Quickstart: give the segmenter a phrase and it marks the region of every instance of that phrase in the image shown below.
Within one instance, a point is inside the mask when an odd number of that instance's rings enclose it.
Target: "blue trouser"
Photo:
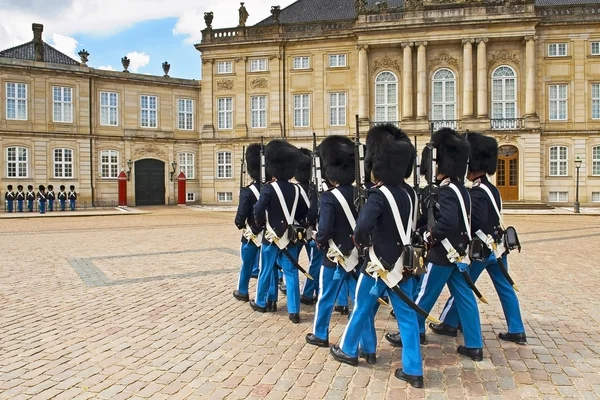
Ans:
[[[33,212],[34,205],[34,201],[32,200],[27,200],[27,207],[29,212]]]
[[[76,200],[70,199],[69,201],[70,205],[70,209],[71,211],[75,211]]]
[[[266,301],[277,301],[277,274],[275,270],[275,262],[282,268],[286,283],[288,313],[299,313],[300,309],[300,296],[298,270],[283,252],[274,244],[262,244],[260,269],[256,291],[256,304],[262,307],[266,307]],[[299,246],[290,244],[286,249],[297,262],[299,250]]]
[[[451,294],[455,299],[456,305],[464,335],[465,348],[483,348],[480,318],[475,296],[456,266],[442,266],[429,263],[427,272],[422,278],[419,293],[416,302],[422,309],[429,313],[447,283]],[[423,334],[425,331],[425,318],[418,314],[419,328]]]
[[[347,279],[343,281],[338,295],[336,299],[335,305],[345,307],[349,306],[349,297],[354,304],[355,299],[354,299],[357,283],[355,277],[349,274]]]
[[[7,212],[12,213],[13,211],[13,205],[14,201],[12,200],[6,200]]]
[[[60,204],[61,211],[65,211],[66,205],[66,201],[67,200],[61,199],[59,200]]]
[[[45,201],[40,201],[39,204],[39,210],[40,214],[44,214],[45,213],[46,203]]]
[[[54,201],[53,199],[49,199],[48,202],[48,211],[54,211]]]
[[[316,305],[314,318],[313,333],[317,338],[325,340],[328,338],[329,327],[335,301],[340,293],[340,289],[345,286],[347,291],[346,280],[355,280],[340,266],[334,267],[322,266],[319,275],[319,290],[318,301]]]
[[[485,263],[477,261],[473,261],[470,267],[469,274],[475,283],[485,268],[486,269],[498,294],[508,326],[508,333],[524,333],[525,331],[522,320],[518,299],[514,290],[502,273],[500,267],[496,261],[489,261]],[[454,297],[450,297],[446,303],[440,318],[444,323],[450,326],[457,327],[459,322],[459,318],[456,306],[454,304]],[[506,254],[502,258],[505,266],[508,267]]]
[[[310,240],[305,246],[305,247],[309,261],[309,269],[308,271],[311,276],[315,278],[315,280],[305,279],[304,284],[302,292],[302,296],[307,297],[311,299],[319,293],[319,281],[316,279],[319,275],[324,255],[322,251],[318,249],[315,240]]]
[[[24,200],[17,200],[17,211],[19,212],[23,212],[23,206]]]
[[[241,265],[237,288],[238,291],[242,294],[247,295],[250,278],[254,268],[258,268],[258,257],[260,257],[260,247],[257,247],[254,242],[250,241],[241,244],[240,257],[241,255]]]

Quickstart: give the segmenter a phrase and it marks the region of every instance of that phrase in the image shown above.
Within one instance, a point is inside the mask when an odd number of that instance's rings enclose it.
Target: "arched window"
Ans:
[[[383,71],[375,78],[375,120],[378,122],[397,121],[397,111],[398,101],[397,92],[398,82],[396,76],[392,73],[388,71]]]
[[[517,128],[515,118],[517,118],[516,87],[516,73],[510,66],[500,66],[493,71],[492,78],[492,117],[494,129],[513,129]]]
[[[432,79],[432,121],[444,121],[443,126],[452,127],[455,128],[454,123],[456,119],[456,79],[454,74],[450,69],[442,68],[435,72]],[[435,128],[440,128],[442,126],[438,126]]]

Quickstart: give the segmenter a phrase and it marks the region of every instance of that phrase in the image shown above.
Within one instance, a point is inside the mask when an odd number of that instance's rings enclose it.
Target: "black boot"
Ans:
[[[301,295],[300,299],[300,303],[306,305],[313,305],[314,303],[314,302],[313,298],[310,298],[303,295]]]
[[[324,340],[317,337],[314,334],[310,333],[306,335],[306,342],[309,344],[314,345],[320,347],[329,347],[329,343],[327,339]]]
[[[258,311],[259,312],[264,313],[267,311],[266,308],[262,307],[257,304],[256,304],[254,300],[251,300],[249,304],[250,304],[250,306],[254,311]]]
[[[269,312],[276,312],[277,310],[277,303],[274,301],[267,301],[266,307],[266,311]]]
[[[330,352],[333,357],[338,361],[342,363],[348,364],[353,366],[357,366],[358,364],[358,358],[356,357],[352,357],[348,355],[341,350],[339,346],[335,345],[331,347],[330,348]]]
[[[508,341],[523,345],[527,344],[527,340],[526,335],[525,333],[510,333],[500,332],[498,336],[500,340]]]
[[[443,335],[452,337],[456,337],[458,329],[450,326],[444,323],[438,324],[429,323],[429,328],[435,333],[439,335]]]
[[[249,301],[249,295],[245,295],[241,293],[237,290],[236,289],[233,293],[233,297],[238,300],[240,301],[247,302]]]
[[[366,353],[361,350],[360,349],[358,354],[359,358],[361,358],[365,359],[368,364],[376,364],[376,354],[374,353]]]
[[[412,386],[416,388],[423,388],[424,386],[424,381],[422,376],[417,376],[405,374],[401,369],[396,369],[395,374],[396,378],[397,378],[408,383]]]
[[[457,347],[457,352],[462,355],[470,358],[474,361],[482,361],[483,359],[483,353],[481,348],[468,348],[462,345],[461,345]]]
[[[299,313],[290,313],[289,316],[290,321],[295,324],[299,324],[300,322],[300,317]]]
[[[339,312],[342,315],[349,315],[349,310],[348,306],[335,306],[334,309],[335,312]]]
[[[286,291],[286,287],[285,282],[281,279],[280,281],[279,279],[279,284],[278,286],[281,293],[285,295],[287,293]]]
[[[385,335],[385,339],[391,344],[395,347],[402,347],[402,342],[401,337],[399,332],[395,333],[386,333]],[[423,345],[427,344],[426,337],[425,333],[421,333],[420,336],[420,344]]]

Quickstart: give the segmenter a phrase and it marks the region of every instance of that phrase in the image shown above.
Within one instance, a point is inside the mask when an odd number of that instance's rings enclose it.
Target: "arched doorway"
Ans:
[[[137,206],[156,205],[165,205],[165,194],[166,190],[165,183],[165,163],[159,160],[153,159],[145,159],[136,161],[134,165],[135,183],[135,201]]]
[[[519,199],[519,178],[518,157],[519,155],[518,150],[515,146],[509,145],[504,145],[499,148],[498,163],[496,178],[497,187],[499,190],[503,200],[508,201],[515,201]]]

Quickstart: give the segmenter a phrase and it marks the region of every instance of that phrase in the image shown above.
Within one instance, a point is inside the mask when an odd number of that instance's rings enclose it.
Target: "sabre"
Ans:
[[[468,285],[480,301],[485,304],[488,304],[488,301],[486,297],[484,297],[475,285],[467,270],[463,271],[461,271],[461,273]]]
[[[260,158],[260,180],[261,181],[257,183],[257,185],[260,192],[262,185],[266,184],[266,164],[264,148],[264,137],[261,136]]]
[[[311,280],[314,280],[314,278],[296,261],[288,251],[286,247],[282,249],[280,247],[281,252],[286,256],[299,271],[305,275],[305,277]]]
[[[245,175],[246,170],[245,169],[245,160],[246,146],[243,146],[242,158],[241,163],[240,183],[240,193],[241,193],[244,187]]]
[[[513,288],[515,291],[520,292],[520,290],[511,277],[504,263],[502,258],[501,257],[496,260],[502,273],[509,283]]]

